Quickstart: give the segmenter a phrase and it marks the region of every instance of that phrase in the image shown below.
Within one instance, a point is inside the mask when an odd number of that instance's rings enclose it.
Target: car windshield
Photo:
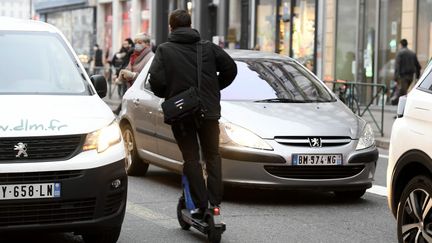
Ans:
[[[236,62],[238,70],[237,76],[231,85],[221,91],[221,100],[231,100],[280,103],[297,103],[324,102],[336,101],[331,94],[325,87],[323,83],[318,80],[309,73],[300,65],[291,61],[266,59],[237,59]]]
[[[5,94],[55,94],[78,95],[90,95],[91,91],[77,63],[64,42],[58,34],[52,33],[11,31],[0,31],[0,52],[3,56],[0,60],[0,93]]]

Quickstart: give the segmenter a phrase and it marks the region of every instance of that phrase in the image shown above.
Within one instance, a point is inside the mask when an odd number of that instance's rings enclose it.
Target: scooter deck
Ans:
[[[196,229],[205,234],[207,234],[209,230],[209,226],[205,221],[201,219],[197,219],[193,218],[189,211],[190,210],[184,209],[182,211],[182,216],[183,220],[189,224]],[[226,225],[223,223],[218,223],[220,224],[215,224],[215,228],[220,228],[222,231],[223,233],[226,229]]]

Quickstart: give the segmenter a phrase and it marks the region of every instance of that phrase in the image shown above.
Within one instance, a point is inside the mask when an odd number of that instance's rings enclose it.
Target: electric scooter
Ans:
[[[177,207],[177,215],[178,221],[180,225],[183,230],[189,230],[191,226],[193,227],[202,233],[208,235],[208,240],[212,243],[218,243],[221,241],[221,237],[222,233],[226,230],[226,225],[221,221],[220,208],[216,207],[210,207],[203,213],[203,217],[197,218],[193,218],[191,211],[196,209],[191,197],[188,180],[183,174],[182,179],[183,192],[179,200]]]

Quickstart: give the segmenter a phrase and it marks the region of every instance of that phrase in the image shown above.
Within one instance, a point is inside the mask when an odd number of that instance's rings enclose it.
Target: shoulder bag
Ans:
[[[172,124],[176,122],[180,121],[187,117],[195,116],[198,114],[202,117],[204,113],[202,111],[202,105],[200,100],[199,93],[201,82],[202,51],[202,45],[199,41],[197,44],[197,87],[192,87],[166,100],[161,104],[164,115],[164,122],[168,124]]]

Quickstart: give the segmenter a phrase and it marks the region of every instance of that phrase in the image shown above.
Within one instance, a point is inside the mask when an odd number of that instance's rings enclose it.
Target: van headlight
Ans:
[[[114,122],[110,124],[110,125],[99,130],[91,133],[87,135],[86,140],[83,146],[83,150],[86,151],[95,149],[100,153],[106,150],[111,146],[120,142],[121,140],[121,131],[117,122]]]
[[[244,128],[234,124],[227,122],[221,122],[220,125],[221,132],[220,139],[220,144],[226,144],[231,141],[236,144],[241,146],[265,150],[273,150],[273,148],[257,135],[250,131]]]
[[[372,146],[375,144],[374,133],[372,128],[370,124],[366,124],[366,125],[361,136],[357,145],[356,150],[359,150],[371,147]]]

